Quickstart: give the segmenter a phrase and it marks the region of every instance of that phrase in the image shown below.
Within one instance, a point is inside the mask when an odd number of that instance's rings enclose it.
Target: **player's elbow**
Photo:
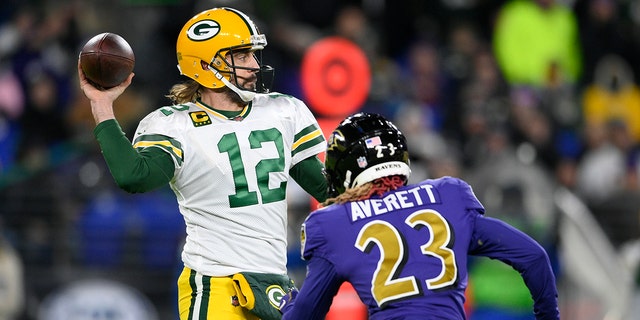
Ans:
[[[539,271],[537,272],[542,272],[542,270],[549,271],[551,270],[550,261],[549,255],[543,247],[539,245],[530,247],[530,250],[526,253],[526,257],[521,261],[521,265],[519,267],[521,272],[528,269],[534,269]]]
[[[534,261],[543,261],[547,263],[550,261],[549,256],[547,252],[542,246],[538,244],[539,245],[535,246],[536,250],[531,250],[531,253]]]
[[[114,175],[114,179],[118,187],[123,190],[129,193],[142,193],[148,191],[144,187],[143,182],[136,178],[132,175]]]

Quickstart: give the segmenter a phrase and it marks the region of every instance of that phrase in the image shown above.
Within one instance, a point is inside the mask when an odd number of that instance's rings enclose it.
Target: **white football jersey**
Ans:
[[[187,237],[182,256],[183,261],[187,267],[209,276],[224,276],[243,271],[286,274],[286,258],[287,202],[285,198],[290,168],[302,160],[325,151],[325,139],[317,122],[304,102],[290,96],[274,93],[257,95],[239,116],[230,119],[200,102],[163,107],[147,115],[138,126],[133,143],[136,148],[158,147],[172,155],[176,167],[174,176],[170,184],[176,195],[180,209],[186,223]]]

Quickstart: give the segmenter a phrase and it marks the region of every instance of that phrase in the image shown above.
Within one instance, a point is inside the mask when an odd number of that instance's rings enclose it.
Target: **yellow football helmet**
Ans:
[[[269,91],[263,80],[265,72],[273,74],[273,69],[269,66],[263,66],[257,56],[258,68],[242,68],[256,71],[258,76],[258,82],[255,89],[248,89],[238,85],[235,73],[237,68],[232,61],[226,59],[228,54],[241,50],[249,50],[255,53],[263,49],[267,44],[266,36],[261,34],[250,18],[240,11],[230,8],[222,7],[204,11],[191,18],[183,27],[178,36],[176,48],[178,67],[181,74],[189,77],[205,87],[210,88],[217,88],[228,87],[238,94],[244,101],[250,101],[258,93],[265,93]]]

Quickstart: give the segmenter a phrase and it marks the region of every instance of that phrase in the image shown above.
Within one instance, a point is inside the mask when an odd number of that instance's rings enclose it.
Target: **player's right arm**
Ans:
[[[133,147],[121,129],[118,123],[114,119],[100,122],[94,130],[94,135],[100,146],[103,156],[116,183],[122,189],[131,193],[139,193],[153,190],[167,184],[173,178],[175,167],[171,156],[167,153],[158,148],[146,148],[139,152]]]
[[[78,59],[78,74],[80,87],[90,102],[92,112],[96,125],[94,133],[112,175],[119,187],[128,192],[146,192],[164,185],[170,181],[174,173],[174,164],[170,155],[156,148],[148,148],[139,153],[134,149],[117,122],[113,110],[113,103],[126,89],[132,83],[133,73],[121,84],[107,90],[99,90],[88,82],[82,70]]]

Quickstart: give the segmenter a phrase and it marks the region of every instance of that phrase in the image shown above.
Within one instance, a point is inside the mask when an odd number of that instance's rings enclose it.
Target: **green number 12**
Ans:
[[[262,148],[263,143],[270,142],[274,143],[278,152],[278,158],[263,159],[258,162],[254,169],[256,173],[257,181],[261,199],[263,204],[285,200],[287,181],[282,181],[278,187],[274,189],[269,189],[269,177],[271,172],[284,172],[284,146],[282,136],[280,132],[274,128],[271,129],[252,131],[248,137],[251,149],[255,149]],[[249,191],[248,184],[245,172],[245,167],[236,134],[234,133],[228,133],[221,138],[217,145],[218,149],[221,153],[227,153],[232,170],[235,188],[235,194],[229,195],[229,201],[232,208],[254,205],[259,203],[258,198],[258,193],[255,191]]]

